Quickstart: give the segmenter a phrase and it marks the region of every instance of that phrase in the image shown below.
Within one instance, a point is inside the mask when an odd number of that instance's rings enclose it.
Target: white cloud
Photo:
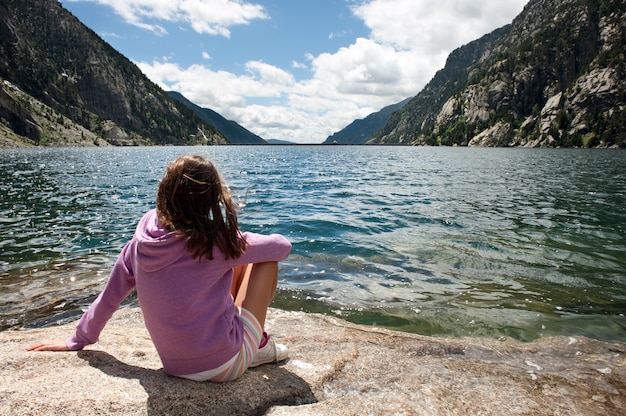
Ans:
[[[340,49],[314,55],[307,53],[308,65],[293,61],[290,68],[280,68],[255,59],[247,62],[242,73],[238,74],[213,69],[197,64],[184,68],[174,63],[163,62],[139,63],[140,68],[153,80],[168,90],[176,90],[198,105],[213,109],[227,118],[235,121],[264,138],[319,143],[354,120],[408,97],[416,95],[442,66],[452,50],[510,22],[522,9],[527,0],[477,0],[471,3],[461,0],[371,0],[352,5],[352,12],[371,30],[369,38],[358,38]],[[214,18],[210,23],[200,23],[202,1],[133,1],[106,0],[110,4],[133,4],[146,15],[170,16],[170,20],[187,20],[194,30],[227,36],[227,32],[209,28],[226,28],[230,25],[267,17],[263,8],[255,9],[250,3],[218,1],[232,6],[237,13]],[[297,80],[290,70],[308,68],[312,73],[308,79]],[[246,5],[251,7],[250,15],[242,12]]]
[[[471,2],[463,0],[372,0],[352,7],[353,13],[364,21],[371,30],[371,39],[377,42],[394,45],[397,49],[417,51],[428,54],[436,54],[442,51],[450,51],[510,22],[522,9],[528,0],[479,0]]]
[[[119,34],[112,32],[104,32],[103,34],[102,32],[102,37],[105,38],[122,38]]]
[[[275,91],[275,93],[269,96],[276,96],[284,90],[291,87],[294,84],[295,80],[292,74],[274,66],[265,63],[261,61],[249,61],[245,66],[248,72],[254,79],[259,81],[263,86],[270,88],[270,91]]]
[[[296,61],[292,61],[292,68],[297,69],[306,69],[307,67],[307,65],[303,63]]]
[[[349,31],[345,30],[340,32],[334,33],[336,32],[331,32],[328,36],[328,38],[332,40],[332,39],[341,38],[346,36],[351,32]]]
[[[200,34],[218,35],[229,37],[230,33],[229,27],[237,25],[248,24],[255,19],[265,19],[269,17],[261,5],[239,0],[65,0],[71,2],[88,1],[111,7],[115,13],[122,17],[127,23],[153,32],[159,35],[165,35],[167,32],[165,28],[156,22],[175,22],[188,24],[193,30]]]
[[[415,74],[420,70],[416,65],[419,59],[411,53],[406,51],[399,51],[391,46],[378,43],[368,39],[360,38],[351,45],[340,49],[334,53],[323,53],[313,59],[312,64],[314,71],[314,78],[310,81],[323,83],[329,94],[336,97],[353,95],[360,100],[365,96],[385,97],[385,101],[396,99],[399,101],[407,96],[416,94],[419,87],[415,80]]]

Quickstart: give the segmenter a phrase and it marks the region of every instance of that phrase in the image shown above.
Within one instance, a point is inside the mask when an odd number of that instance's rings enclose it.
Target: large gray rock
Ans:
[[[64,338],[73,330],[73,324],[41,329],[0,332],[0,415],[274,415],[560,415],[626,415],[626,344],[601,342],[579,337],[559,337],[526,344],[511,340],[433,338],[355,325],[327,316],[271,310],[267,326],[276,338],[290,347],[290,359],[279,365],[268,364],[248,371],[241,379],[227,384],[199,383],[165,375],[143,324],[139,309],[131,308],[118,311],[102,334],[100,342],[81,352],[39,353],[25,351],[25,347],[38,340]]]

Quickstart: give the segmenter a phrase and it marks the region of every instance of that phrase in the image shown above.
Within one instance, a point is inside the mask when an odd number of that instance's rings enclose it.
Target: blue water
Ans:
[[[154,206],[156,188],[167,163],[182,153],[199,153],[215,161],[241,207],[241,229],[264,233],[277,232],[286,235],[294,245],[291,256],[282,264],[276,307],[333,314],[354,321],[429,335],[509,337],[525,340],[554,335],[583,335],[606,340],[626,340],[626,151],[613,149],[507,149],[337,146],[229,146],[201,147],[0,149],[0,328],[39,326],[76,318],[100,290],[117,255],[143,213]]]

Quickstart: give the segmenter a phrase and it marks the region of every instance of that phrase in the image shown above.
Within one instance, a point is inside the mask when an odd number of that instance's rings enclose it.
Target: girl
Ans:
[[[239,232],[236,211],[230,195],[214,165],[202,156],[180,156],[167,169],[158,189],[156,209],[146,213],[139,223],[132,239],[125,245],[114,266],[104,289],[81,318],[74,334],[64,341],[43,342],[27,347],[31,351],[58,351],[79,350],[98,341],[99,334],[125,297],[135,288],[146,326],[162,362],[164,371],[169,374],[199,381],[229,381],[240,377],[248,367],[253,367],[269,362],[277,362],[287,358],[287,348],[273,341],[263,330],[268,307],[276,290],[278,275],[278,262],[289,256],[291,245],[288,240],[277,234],[267,236]]]

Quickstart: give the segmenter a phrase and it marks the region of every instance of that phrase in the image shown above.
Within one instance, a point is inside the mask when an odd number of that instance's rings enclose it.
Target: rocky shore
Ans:
[[[81,352],[26,352],[25,347],[38,340],[64,338],[73,330],[74,324],[38,329],[0,332],[0,415],[43,415],[373,415],[626,415],[626,344],[601,342],[580,337],[560,337],[525,343],[510,340],[434,338],[356,325],[331,317],[272,309],[268,321],[271,334],[290,347],[290,359],[278,365],[270,364],[249,370],[241,379],[227,384],[200,383],[174,378],[163,373],[157,355],[144,327],[139,309],[129,308],[118,311],[103,332],[99,343]]]

